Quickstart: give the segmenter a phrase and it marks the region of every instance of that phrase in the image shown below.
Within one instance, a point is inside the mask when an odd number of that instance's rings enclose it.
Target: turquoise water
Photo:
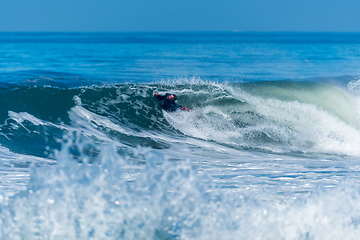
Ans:
[[[0,33],[0,239],[321,239],[358,239],[360,212],[359,202],[360,110],[359,52],[360,35],[335,33],[232,33],[195,32],[181,33]],[[153,96],[153,92],[177,94],[179,103],[193,111],[169,113],[162,111]]]

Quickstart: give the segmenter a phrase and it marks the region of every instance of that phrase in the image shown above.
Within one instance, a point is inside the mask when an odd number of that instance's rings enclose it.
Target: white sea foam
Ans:
[[[320,86],[311,88],[313,94],[299,92],[293,95],[291,88],[288,93],[284,89],[277,93],[273,93],[272,88],[268,89],[269,93],[262,93],[266,90],[255,90],[257,94],[251,94],[238,87],[230,86],[220,87],[231,93],[231,97],[247,103],[242,105],[210,105],[202,108],[198,108],[189,113],[179,112],[173,114],[163,113],[167,120],[171,125],[186,135],[229,145],[282,153],[297,152],[360,156],[360,127],[357,121],[360,115],[356,105],[356,99],[338,88],[325,85],[323,90]],[[331,98],[334,104],[329,104]]]
[[[194,169],[188,161],[172,162],[166,160],[161,152],[139,147],[133,156],[144,157],[147,165],[133,165],[130,160],[118,154],[116,144],[102,145],[99,150],[100,162],[91,164],[87,162],[80,163],[72,158],[68,151],[74,143],[73,139],[68,139],[63,148],[57,156],[58,164],[52,167],[33,168],[27,190],[10,199],[0,196],[0,204],[2,211],[0,225],[1,239],[37,239],[57,239],[61,238],[80,239],[340,239],[357,239],[360,235],[358,228],[360,213],[358,202],[360,197],[357,184],[345,182],[330,191],[301,196],[294,200],[266,200],[258,194],[244,190],[230,191],[218,187],[215,178]],[[76,141],[80,153],[92,141]],[[132,174],[127,170],[130,166],[135,167],[136,171]],[[80,159],[87,158],[86,154],[81,153]]]

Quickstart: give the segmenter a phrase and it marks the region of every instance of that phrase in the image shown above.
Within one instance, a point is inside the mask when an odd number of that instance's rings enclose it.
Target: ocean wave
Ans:
[[[181,83],[131,84],[79,87],[68,89],[48,86],[5,88],[0,91],[3,104],[1,108],[0,156],[1,186],[3,190],[0,194],[0,234],[2,239],[222,239],[329,239],[336,238],[357,239],[359,235],[359,183],[356,175],[359,138],[356,92],[321,83],[299,82],[215,83],[196,79]],[[193,111],[169,113],[162,110],[153,96],[154,92],[164,93],[171,92],[178,95],[178,101]]]
[[[134,147],[139,145],[155,148],[168,148],[176,143],[186,144],[188,137],[213,142],[238,149],[248,149],[285,154],[312,154],[358,155],[360,135],[358,99],[353,93],[328,84],[309,82],[265,82],[228,84],[196,80],[179,84],[131,84],[79,87],[68,89],[56,88],[47,86],[31,87],[21,87],[0,90],[0,116],[1,126],[0,143],[15,152],[32,154],[41,157],[45,157],[44,152],[50,153],[45,149],[60,150],[59,142],[64,134],[71,132],[86,133],[100,139],[106,139]],[[189,112],[166,113],[161,109],[153,96],[154,92],[164,93],[169,92],[177,94],[179,103],[193,110]]]

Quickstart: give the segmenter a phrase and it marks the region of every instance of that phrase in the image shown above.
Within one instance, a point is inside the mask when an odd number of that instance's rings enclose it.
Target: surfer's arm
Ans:
[[[165,97],[166,96],[162,96],[155,92],[154,95],[155,98],[159,101],[163,100]]]

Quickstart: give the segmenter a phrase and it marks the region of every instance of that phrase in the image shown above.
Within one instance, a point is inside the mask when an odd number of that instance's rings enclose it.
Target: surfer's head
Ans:
[[[176,101],[177,100],[177,96],[174,94],[172,94],[168,96],[168,99],[172,101]]]

